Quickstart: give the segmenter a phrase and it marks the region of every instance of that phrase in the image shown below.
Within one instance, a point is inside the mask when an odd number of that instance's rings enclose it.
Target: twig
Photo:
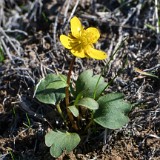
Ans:
[[[107,52],[108,53],[108,57],[110,57],[111,53],[113,49],[113,47],[115,42],[116,36],[114,35],[111,41],[111,43]]]
[[[78,5],[80,1],[81,0],[77,0],[75,5],[70,15],[70,17],[69,17],[67,22],[63,29],[64,30],[65,30],[69,23],[75,12]]]
[[[155,11],[156,25],[156,31],[158,35],[160,32],[159,23],[158,10],[158,0],[155,0]]]
[[[32,3],[31,8],[27,15],[27,16],[30,20],[34,19],[34,21],[37,21],[37,19],[36,15],[38,14],[38,17],[40,15],[42,11],[42,7],[43,5],[42,0],[34,0],[36,1]]]
[[[7,32],[5,33],[9,32],[7,33],[13,33],[18,32],[16,33],[25,34],[23,35],[28,36],[28,33],[24,31],[16,29],[12,30],[8,29],[3,31]]]
[[[2,33],[2,34],[8,41],[18,55],[20,56],[21,54],[17,49],[14,44],[13,44],[11,39],[10,38],[0,26],[0,33]]]
[[[122,23],[119,29],[119,35],[120,35],[118,39],[118,42],[117,42],[113,52],[114,53],[120,45],[123,40],[123,36],[122,33],[123,27],[128,21],[135,12],[137,10],[134,8],[132,12],[129,14],[128,15],[128,16]]]
[[[142,6],[143,4],[144,6],[144,2],[140,1],[139,4],[137,4],[136,8],[137,12],[136,12],[135,25],[137,28],[139,20],[138,17],[139,17]]]
[[[55,19],[55,22],[53,26],[53,39],[55,50],[56,52],[54,53],[58,53],[57,49],[57,45],[56,34],[57,30],[58,20],[59,15],[58,13]]]
[[[63,24],[65,24],[67,17],[67,15],[71,1],[71,0],[66,1],[68,2],[64,12],[64,17]]]
[[[4,10],[4,0],[1,0],[0,3],[0,26],[3,26],[5,23]]]
[[[65,6],[65,3],[68,1],[66,1],[61,8],[61,10],[57,15],[55,18],[55,22],[51,25],[53,25],[53,38],[54,46],[55,54],[59,53],[58,52],[57,43],[57,33],[58,19],[60,15],[59,13],[62,11],[64,5]],[[69,8],[70,0],[69,1],[69,2],[67,6],[67,7],[65,7],[65,10],[63,23],[65,23],[67,16],[68,8]]]
[[[148,69],[147,69],[142,70],[146,72],[154,70],[158,68],[160,68],[160,64],[157,64],[157,65]]]

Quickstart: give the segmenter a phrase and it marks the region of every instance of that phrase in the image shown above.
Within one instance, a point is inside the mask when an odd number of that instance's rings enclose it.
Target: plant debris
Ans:
[[[98,127],[96,133],[88,133],[84,144],[80,144],[75,150],[68,155],[63,155],[61,159],[69,158],[72,159],[111,159],[115,160],[128,159],[133,159],[160,160],[160,154],[160,89],[160,27],[159,23],[160,19],[160,5],[157,0],[153,1],[149,0],[131,0],[127,1],[117,0],[107,0],[109,1],[97,0],[92,1],[84,0],[64,0],[56,1],[49,0],[45,1],[39,0],[31,1],[33,0],[0,0],[0,55],[5,56],[0,63],[0,159],[7,160],[13,159],[34,160],[53,159],[49,153],[49,149],[45,146],[44,139],[44,135],[51,127],[56,128],[64,128],[63,123],[59,116],[54,112],[55,108],[50,105],[45,105],[37,101],[34,97],[34,88],[38,81],[47,74],[52,73],[67,73],[71,59],[71,54],[68,54],[60,43],[59,35],[69,33],[69,22],[72,17],[76,16],[83,20],[85,27],[91,26],[98,27],[101,34],[99,41],[95,47],[104,51],[108,54],[109,59],[102,61],[98,61],[83,59],[78,59],[72,75],[73,79],[77,79],[77,76],[84,70],[93,68],[95,73],[100,73],[102,68],[111,60],[109,67],[104,69],[103,76],[106,82],[112,82],[105,93],[116,92],[123,92],[127,100],[131,101],[133,108],[129,115],[130,121],[127,125],[120,129],[114,130],[109,130]],[[134,67],[146,72],[148,72],[158,77],[144,76],[134,71]]]

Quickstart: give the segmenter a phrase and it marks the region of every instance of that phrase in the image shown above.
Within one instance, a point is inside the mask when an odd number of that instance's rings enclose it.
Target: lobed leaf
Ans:
[[[76,133],[63,132],[56,130],[58,131],[50,131],[50,132],[46,134],[45,139],[45,143],[48,147],[52,147],[50,149],[50,153],[53,157],[57,158],[58,157],[64,152],[62,151],[66,151],[67,153],[71,151],[79,144],[80,140],[80,138],[78,134]]]
[[[127,102],[124,101],[123,98],[124,97],[123,94],[119,93],[111,93],[104,96],[103,96],[98,99],[99,109],[95,111],[94,116],[94,121],[102,126],[106,128],[112,129],[116,129],[120,128],[127,123],[128,123],[129,119],[127,115],[130,112],[131,108],[131,104]]]
[[[36,98],[41,102],[48,104],[52,104],[54,105],[56,104],[63,99],[64,99],[65,95],[65,89],[64,89],[67,85],[66,81],[66,77],[62,75],[48,74],[45,78],[41,79],[41,81],[37,84],[36,88],[35,93]]]
[[[108,83],[104,82],[104,78],[99,75],[97,75],[93,76],[93,71],[91,70],[87,70],[83,72],[82,72],[78,78],[76,82],[76,91],[75,95],[76,97],[79,93],[84,92],[83,95],[83,97],[89,97],[94,99],[98,99],[101,94],[104,90],[106,88],[107,84]]]

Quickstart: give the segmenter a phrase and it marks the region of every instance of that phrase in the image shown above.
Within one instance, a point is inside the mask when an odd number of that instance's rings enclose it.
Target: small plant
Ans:
[[[87,134],[88,129],[92,129],[98,124],[105,128],[113,129],[117,129],[128,123],[129,119],[127,115],[131,109],[131,104],[123,100],[124,96],[120,93],[110,93],[105,95],[104,92],[108,85],[104,80],[103,75],[93,75],[93,70],[86,70],[81,73],[78,78],[76,82],[72,82],[70,78],[73,67],[75,61],[75,57],[84,58],[92,58],[98,60],[103,60],[107,58],[107,54],[105,52],[95,49],[94,48],[93,44],[96,43],[100,36],[99,31],[95,28],[91,27],[86,29],[85,30],[80,21],[77,17],[73,17],[70,22],[71,26],[71,33],[68,34],[68,36],[64,35],[60,35],[60,40],[62,44],[65,48],[69,49],[74,56],[71,62],[68,74],[67,76],[59,74],[49,74],[44,78],[40,80],[36,87],[35,91],[35,95],[37,99],[41,102],[48,104],[54,105],[62,118],[66,126],[66,130],[52,130],[46,134],[45,138],[45,142],[48,147],[50,147],[50,152],[53,157],[58,157],[64,152],[68,153],[74,149],[79,143],[81,139],[81,135],[85,133]],[[76,83],[74,89],[72,84],[72,83]]]

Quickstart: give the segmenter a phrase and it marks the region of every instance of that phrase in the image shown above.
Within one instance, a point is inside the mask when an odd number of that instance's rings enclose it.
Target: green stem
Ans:
[[[93,122],[93,120],[91,120],[85,128],[84,131],[85,132],[89,129]]]
[[[76,122],[75,123],[74,118],[68,107],[69,107],[69,102],[70,104],[69,99],[69,90],[71,75],[71,73],[73,69],[73,65],[75,61],[76,56],[75,58],[74,56],[71,62],[69,67],[69,71],[67,77],[67,87],[65,89],[66,96],[65,99],[66,104],[67,114],[71,123],[73,128],[76,130],[78,130],[78,128]]]
[[[59,102],[56,106],[58,112],[64,121],[66,121],[62,112],[61,107],[60,109],[60,105]]]

